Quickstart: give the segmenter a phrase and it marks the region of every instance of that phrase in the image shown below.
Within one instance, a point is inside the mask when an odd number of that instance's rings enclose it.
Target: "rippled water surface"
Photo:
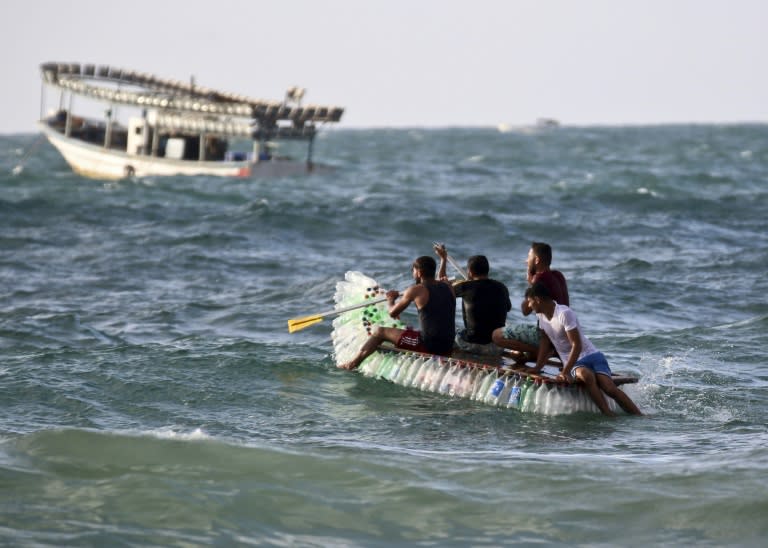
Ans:
[[[335,131],[321,134],[314,156],[336,167],[335,173],[265,181],[195,178],[95,181],[77,177],[50,146],[40,146],[16,176],[12,173],[38,136],[0,136],[0,534],[0,544],[37,546],[344,545],[635,545],[762,546],[768,533],[768,374],[766,368],[768,224],[768,127],[759,125],[565,129],[509,134],[484,129]],[[554,266],[565,273],[583,328],[617,370],[641,377],[628,391],[648,416],[607,419],[597,415],[538,416],[424,392],[337,370],[332,363],[329,320],[289,336],[286,319],[331,309],[334,287],[347,270],[361,270],[387,287],[404,287],[413,257],[430,253],[433,240],[445,241],[457,261],[481,252],[490,258],[493,276],[507,283],[515,301],[525,289],[524,259],[532,239],[553,244]]]

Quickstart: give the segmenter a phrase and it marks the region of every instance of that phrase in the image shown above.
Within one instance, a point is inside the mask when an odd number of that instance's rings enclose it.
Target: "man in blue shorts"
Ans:
[[[397,319],[402,312],[413,302],[418,310],[420,330],[409,328],[405,330],[393,327],[377,327],[352,360],[338,367],[346,369],[355,369],[384,341],[392,342],[396,347],[415,351],[441,355],[451,355],[455,332],[455,297],[451,283],[435,280],[437,266],[436,261],[431,256],[421,256],[415,260],[412,266],[413,277],[416,283],[405,290],[401,297],[398,291],[388,291],[386,295],[388,301],[390,317]]]
[[[563,369],[556,379],[570,383],[577,380],[583,383],[590,397],[605,415],[614,415],[607,403],[604,393],[614,399],[628,414],[643,415],[626,393],[619,389],[612,380],[611,371],[604,356],[580,330],[579,322],[574,312],[567,306],[555,302],[550,295],[548,288],[543,283],[535,283],[526,292],[526,298],[531,309],[537,316],[542,334],[536,365],[532,370],[536,372],[540,371],[548,359],[550,341],[563,361]]]

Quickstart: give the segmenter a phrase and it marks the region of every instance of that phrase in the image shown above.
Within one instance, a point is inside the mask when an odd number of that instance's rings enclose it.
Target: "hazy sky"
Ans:
[[[0,109],[0,133],[33,132],[40,113],[40,63],[50,61],[108,64],[186,81],[193,74],[198,84],[267,99],[282,99],[285,89],[296,84],[308,89],[305,102],[346,106],[341,127],[524,125],[546,116],[572,125],[768,121],[768,0],[470,0],[382,0],[219,0],[204,2],[197,0],[4,0],[0,5],[0,52],[3,68]]]

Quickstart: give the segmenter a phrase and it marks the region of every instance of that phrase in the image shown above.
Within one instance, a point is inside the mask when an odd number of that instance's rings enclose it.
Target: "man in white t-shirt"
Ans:
[[[626,393],[619,389],[612,380],[611,371],[604,356],[581,331],[576,314],[567,306],[554,302],[545,284],[535,283],[525,293],[529,305],[539,320],[539,327],[546,336],[541,338],[536,366],[532,369],[537,372],[543,367],[549,355],[549,340],[563,361],[563,368],[557,379],[571,383],[577,380],[583,383],[590,397],[605,415],[614,415],[607,403],[603,393],[614,399],[628,414],[643,415]]]

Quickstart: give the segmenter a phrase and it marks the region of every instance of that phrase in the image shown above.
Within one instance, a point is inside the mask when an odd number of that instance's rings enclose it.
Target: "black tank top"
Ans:
[[[449,287],[444,283],[434,283],[425,286],[429,293],[428,303],[418,311],[419,315],[420,329],[424,345],[431,354],[447,355],[452,351],[455,334],[455,298]]]

